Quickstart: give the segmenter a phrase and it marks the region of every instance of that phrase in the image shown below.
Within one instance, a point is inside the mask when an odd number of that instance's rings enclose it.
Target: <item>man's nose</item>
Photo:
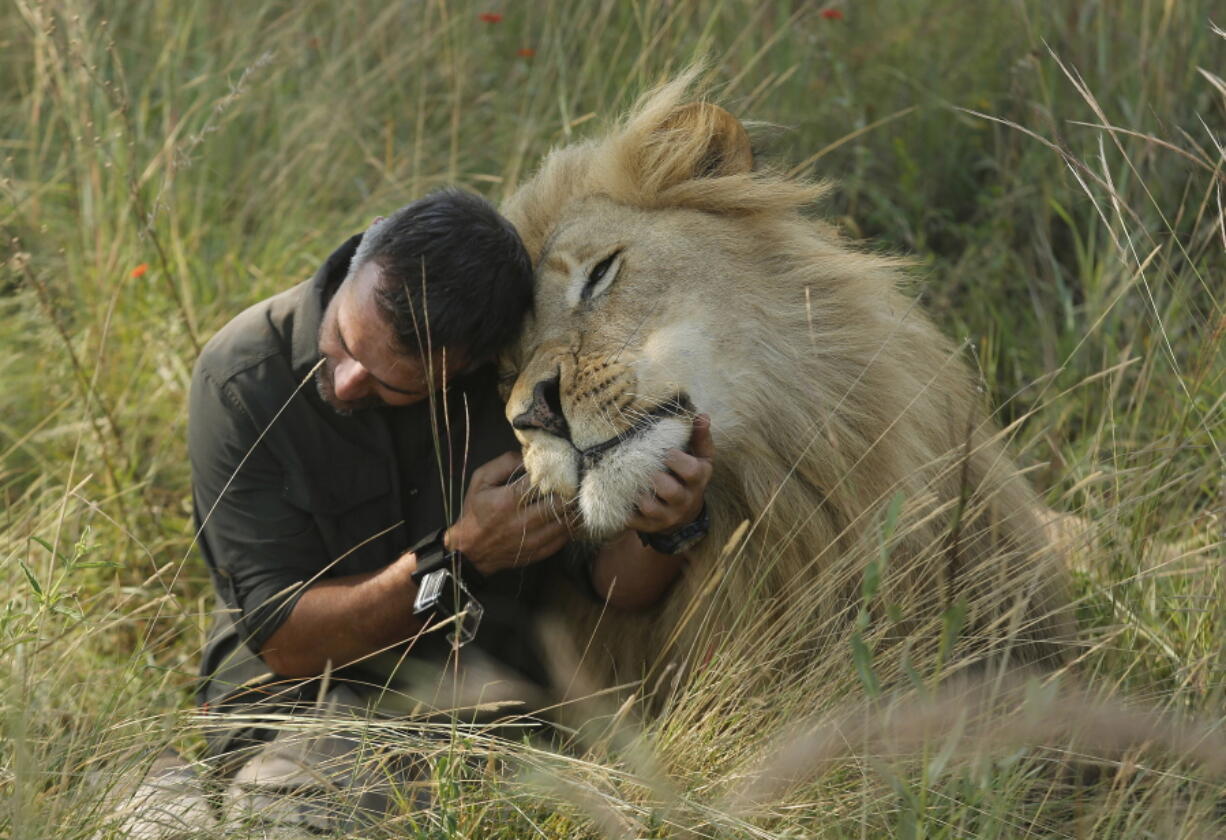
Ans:
[[[333,384],[334,392],[338,399],[346,401],[356,401],[366,396],[369,388],[369,374],[359,361],[352,359],[344,359],[336,365]]]

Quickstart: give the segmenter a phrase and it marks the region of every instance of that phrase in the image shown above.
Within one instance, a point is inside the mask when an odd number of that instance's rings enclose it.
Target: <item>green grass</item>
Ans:
[[[803,2],[269,3],[5,1],[0,15],[0,667],[0,836],[86,838],[99,826],[105,791],[167,743],[196,748],[195,724],[185,712],[211,601],[202,564],[193,551],[185,448],[185,391],[198,346],[241,308],[310,274],[329,250],[373,217],[445,182],[503,198],[550,146],[589,135],[647,87],[705,56],[721,101],[746,118],[773,124],[764,153],[842,185],[824,213],[873,247],[917,256],[916,289],[950,335],[969,339],[989,395],[1051,505],[1091,522],[1092,541],[1073,555],[1083,639],[1077,700],[1029,699],[1035,725],[1016,743],[994,743],[988,724],[908,734],[898,721],[926,721],[922,696],[869,703],[851,651],[822,684],[781,682],[771,702],[721,709],[741,663],[720,663],[661,721],[609,737],[588,734],[569,755],[499,743],[489,772],[454,762],[439,771],[444,804],[409,836],[557,836],[609,834],[786,837],[1212,837],[1222,833],[1222,767],[1200,759],[1164,714],[1222,728],[1226,636],[1222,580],[1226,234],[1222,217],[1226,104],[1226,41],[1209,25],[1214,3],[1129,0],[1079,3],[870,0],[842,5],[840,21]],[[818,714],[857,735],[834,750],[796,738],[809,778],[774,788],[763,803],[734,801],[786,722]],[[1081,789],[1051,770],[1064,756],[1098,752],[1108,764],[1100,784]],[[1119,742],[1093,737],[1093,718],[1120,723]],[[1065,717],[1086,723],[1082,731],[1054,725]],[[372,738],[410,738],[392,726]]]

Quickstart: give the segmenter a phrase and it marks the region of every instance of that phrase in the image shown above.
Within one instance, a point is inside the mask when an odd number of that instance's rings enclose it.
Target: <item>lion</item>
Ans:
[[[744,653],[786,647],[793,662],[846,662],[848,636],[872,616],[881,637],[933,650],[955,613],[962,653],[1006,652],[1013,661],[1053,661],[1063,656],[1070,632],[1059,564],[1038,515],[1044,508],[1005,451],[1004,435],[989,420],[968,365],[905,291],[907,262],[851,246],[832,228],[804,212],[827,192],[826,184],[786,176],[758,164],[746,127],[727,110],[690,95],[693,72],[649,93],[605,135],[553,150],[503,206],[531,253],[536,271],[535,311],[505,363],[507,407],[533,488],[568,503],[583,537],[597,544],[620,532],[669,448],[686,447],[696,413],[708,414],[718,451],[707,500],[712,530],[688,556],[686,571],[658,607],[642,613],[620,614],[572,594],[559,594],[588,665],[610,682],[637,682],[674,664],[696,668],[732,644]]]

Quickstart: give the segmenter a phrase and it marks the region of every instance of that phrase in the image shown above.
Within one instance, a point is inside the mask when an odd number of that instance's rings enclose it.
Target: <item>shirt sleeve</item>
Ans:
[[[198,542],[222,597],[236,613],[235,623],[243,641],[256,653],[287,617],[305,588],[329,567],[324,545],[311,514],[288,503],[284,497],[285,471],[267,446],[260,442],[260,431],[242,407],[231,382],[219,382],[199,363],[190,388],[188,441]]]

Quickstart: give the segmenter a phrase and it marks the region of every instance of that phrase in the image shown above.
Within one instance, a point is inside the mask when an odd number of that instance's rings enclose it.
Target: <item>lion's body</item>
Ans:
[[[1024,659],[1051,655],[1066,634],[1058,578],[1036,511],[1040,504],[1003,451],[1002,436],[986,419],[975,383],[959,353],[902,290],[899,261],[850,249],[831,229],[800,214],[823,188],[750,168],[747,140],[737,122],[718,108],[680,104],[686,85],[680,81],[648,97],[626,122],[602,138],[554,151],[505,206],[538,265],[537,315],[522,339],[508,416],[522,413],[541,384],[553,382],[566,433],[521,432],[529,474],[540,489],[578,500],[585,526],[597,539],[616,533],[664,449],[684,444],[690,428],[683,412],[657,411],[679,395],[710,416],[718,453],[708,498],[713,530],[692,554],[687,572],[656,610],[628,615],[571,602],[576,635],[597,634],[586,658],[615,680],[636,680],[667,661],[701,661],[717,650],[777,649],[792,654],[845,653],[849,618],[858,610],[864,567],[874,561],[886,569],[869,611],[891,629],[880,634],[935,648],[942,615],[960,601],[967,610],[963,637],[978,650],[1014,645]],[[612,282],[591,283],[591,266],[613,253]],[[579,454],[620,433],[625,439],[599,460]],[[735,547],[725,545],[746,520],[749,528]],[[890,503],[902,503],[896,520],[886,522]]]

